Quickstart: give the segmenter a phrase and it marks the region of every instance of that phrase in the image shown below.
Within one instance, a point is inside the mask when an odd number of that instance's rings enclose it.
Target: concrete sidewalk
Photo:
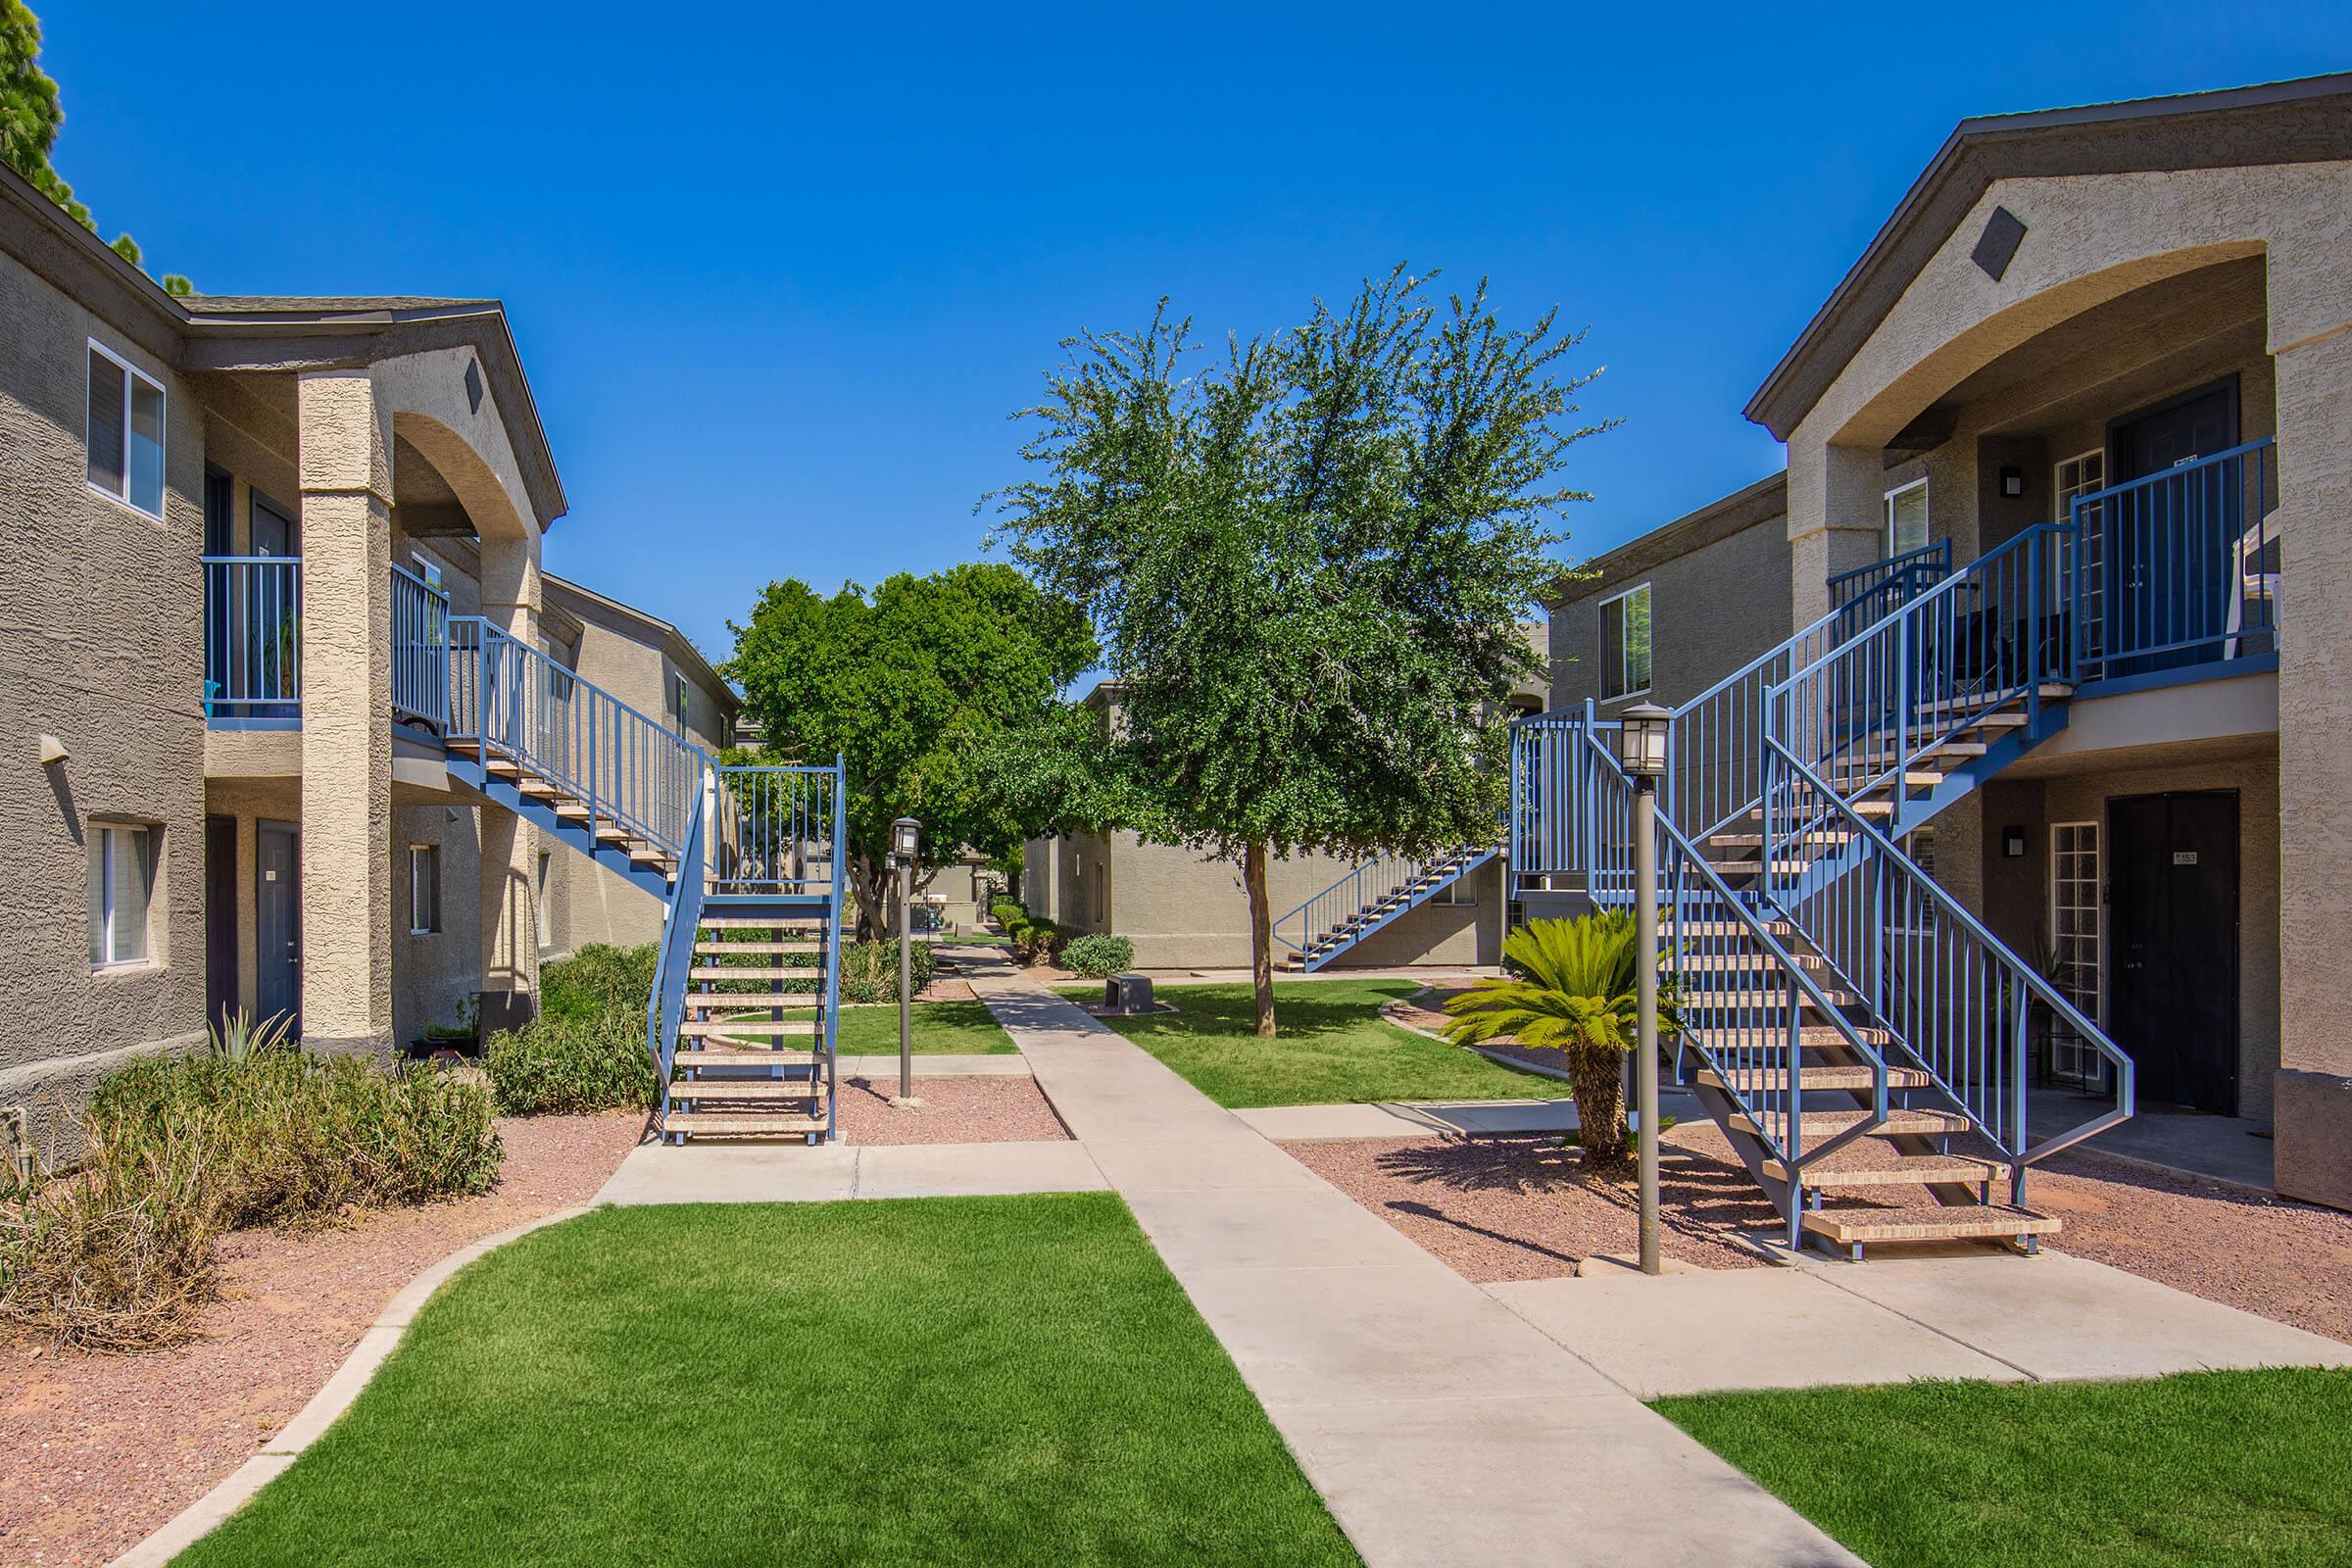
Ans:
[[[1109,1185],[1082,1145],[1065,1140],[1022,1142],[871,1147],[692,1143],[679,1148],[648,1143],[633,1151],[596,1196],[595,1202],[622,1204],[696,1202],[815,1201],[862,1199],[1007,1195],[1103,1190]]]
[[[1468,1283],[1113,1031],[1004,965],[972,975],[979,993],[1028,1056],[1042,1089],[1132,1210],[1227,1350],[1369,1565],[1494,1564],[1547,1561],[1563,1555],[1615,1565],[1856,1564],[1856,1557],[1486,1292]]]

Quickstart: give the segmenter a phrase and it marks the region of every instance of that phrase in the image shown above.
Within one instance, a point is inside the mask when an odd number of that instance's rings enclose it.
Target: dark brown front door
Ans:
[[[2116,662],[2110,672],[2129,675],[2219,659],[2227,615],[2240,513],[2237,465],[2189,466],[2237,445],[2238,392],[2233,377],[2159,405],[2116,423],[2110,430],[2112,483],[2150,480],[2112,497],[2107,517],[2109,571],[2105,643],[2109,655],[2134,655]]]
[[[2238,1105],[2238,796],[2233,790],[2110,799],[2108,808],[2112,868],[2109,893],[2113,968],[2110,1001],[2111,1036],[2136,1062],[2138,1099],[2234,1116]]]

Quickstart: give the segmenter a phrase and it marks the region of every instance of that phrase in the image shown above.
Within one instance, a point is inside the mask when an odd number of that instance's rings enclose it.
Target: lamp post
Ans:
[[[900,1085],[898,1102],[903,1105],[915,1104],[911,1084],[910,1004],[910,913],[911,872],[918,852],[920,828],[917,819],[904,815],[892,823],[892,860],[896,867],[899,913]]]
[[[1633,839],[1637,955],[1638,1033],[1636,1075],[1638,1138],[1640,1270],[1650,1276],[1663,1272],[1659,1247],[1658,1034],[1658,898],[1656,853],[1656,780],[1666,772],[1670,711],[1653,704],[1643,702],[1621,714],[1620,760],[1635,789]]]

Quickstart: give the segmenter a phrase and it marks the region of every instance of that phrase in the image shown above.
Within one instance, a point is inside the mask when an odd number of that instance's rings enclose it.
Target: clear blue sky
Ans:
[[[1739,411],[1957,121],[1968,116],[2243,84],[2352,67],[2352,4],[1999,6],[1914,36],[1886,7],[1477,6],[837,6],[417,1],[395,7],[255,0],[198,15],[181,0],[34,0],[69,116],[56,160],[109,235],[129,227],[150,265],[220,293],[492,295],[506,301],[574,510],[549,535],[550,566],[671,617],[716,658],[761,583],[792,574],[825,587],[974,558],[985,527],[974,501],[1016,475],[1014,411],[1073,329],[1138,324],[1164,292],[1209,333],[1272,331],[1401,258],[1468,285],[1483,273],[1515,318],[1558,305],[1604,374],[1585,405],[1626,424],[1579,449],[1573,478],[1598,498],[1572,514],[1570,556],[1590,555],[1780,466],[1780,448]]]

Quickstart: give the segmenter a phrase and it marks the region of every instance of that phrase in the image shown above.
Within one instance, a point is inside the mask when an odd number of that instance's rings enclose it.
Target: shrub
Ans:
[[[492,1125],[489,1096],[480,1086],[425,1068],[392,1068],[367,1058],[265,1048],[237,1057],[226,1051],[136,1061],[100,1081],[82,1124],[89,1152],[79,1172],[51,1180],[0,1221],[0,1320],[86,1348],[116,1350],[149,1348],[185,1340],[217,1288],[214,1243],[220,1231],[243,1224],[315,1222],[360,1208],[481,1193],[495,1184],[504,1152]]]
[[[1035,964],[1054,957],[1075,934],[1070,929],[1050,920],[1021,918],[1006,923],[1005,932],[1016,958],[1024,964]]]
[[[641,1037],[651,995],[657,952],[652,943],[627,950],[604,944],[588,944],[564,960],[546,965],[540,973],[540,1005],[542,1017],[595,1017],[618,1009],[634,1013]]]
[[[842,1003],[873,1003],[898,1001],[898,944],[894,941],[853,944],[843,950],[839,982]],[[935,966],[935,955],[929,943],[913,943],[908,954],[912,991],[917,995],[929,986]]]
[[[644,1003],[632,1007],[609,1007],[599,1014],[544,1014],[520,1031],[496,1030],[484,1044],[482,1065],[489,1074],[498,1110],[503,1114],[575,1114],[613,1108],[647,1108],[657,1101],[661,1085],[648,1049]]]
[[[991,900],[988,908],[989,914],[1002,925],[1009,926],[1013,921],[1027,918],[1026,908],[1021,903],[1008,897],[999,897]]]
[[[1130,938],[1106,934],[1094,934],[1074,938],[1067,943],[1060,956],[1062,965],[1077,974],[1089,978],[1103,978],[1120,973],[1132,967],[1134,960],[1134,945]]]

